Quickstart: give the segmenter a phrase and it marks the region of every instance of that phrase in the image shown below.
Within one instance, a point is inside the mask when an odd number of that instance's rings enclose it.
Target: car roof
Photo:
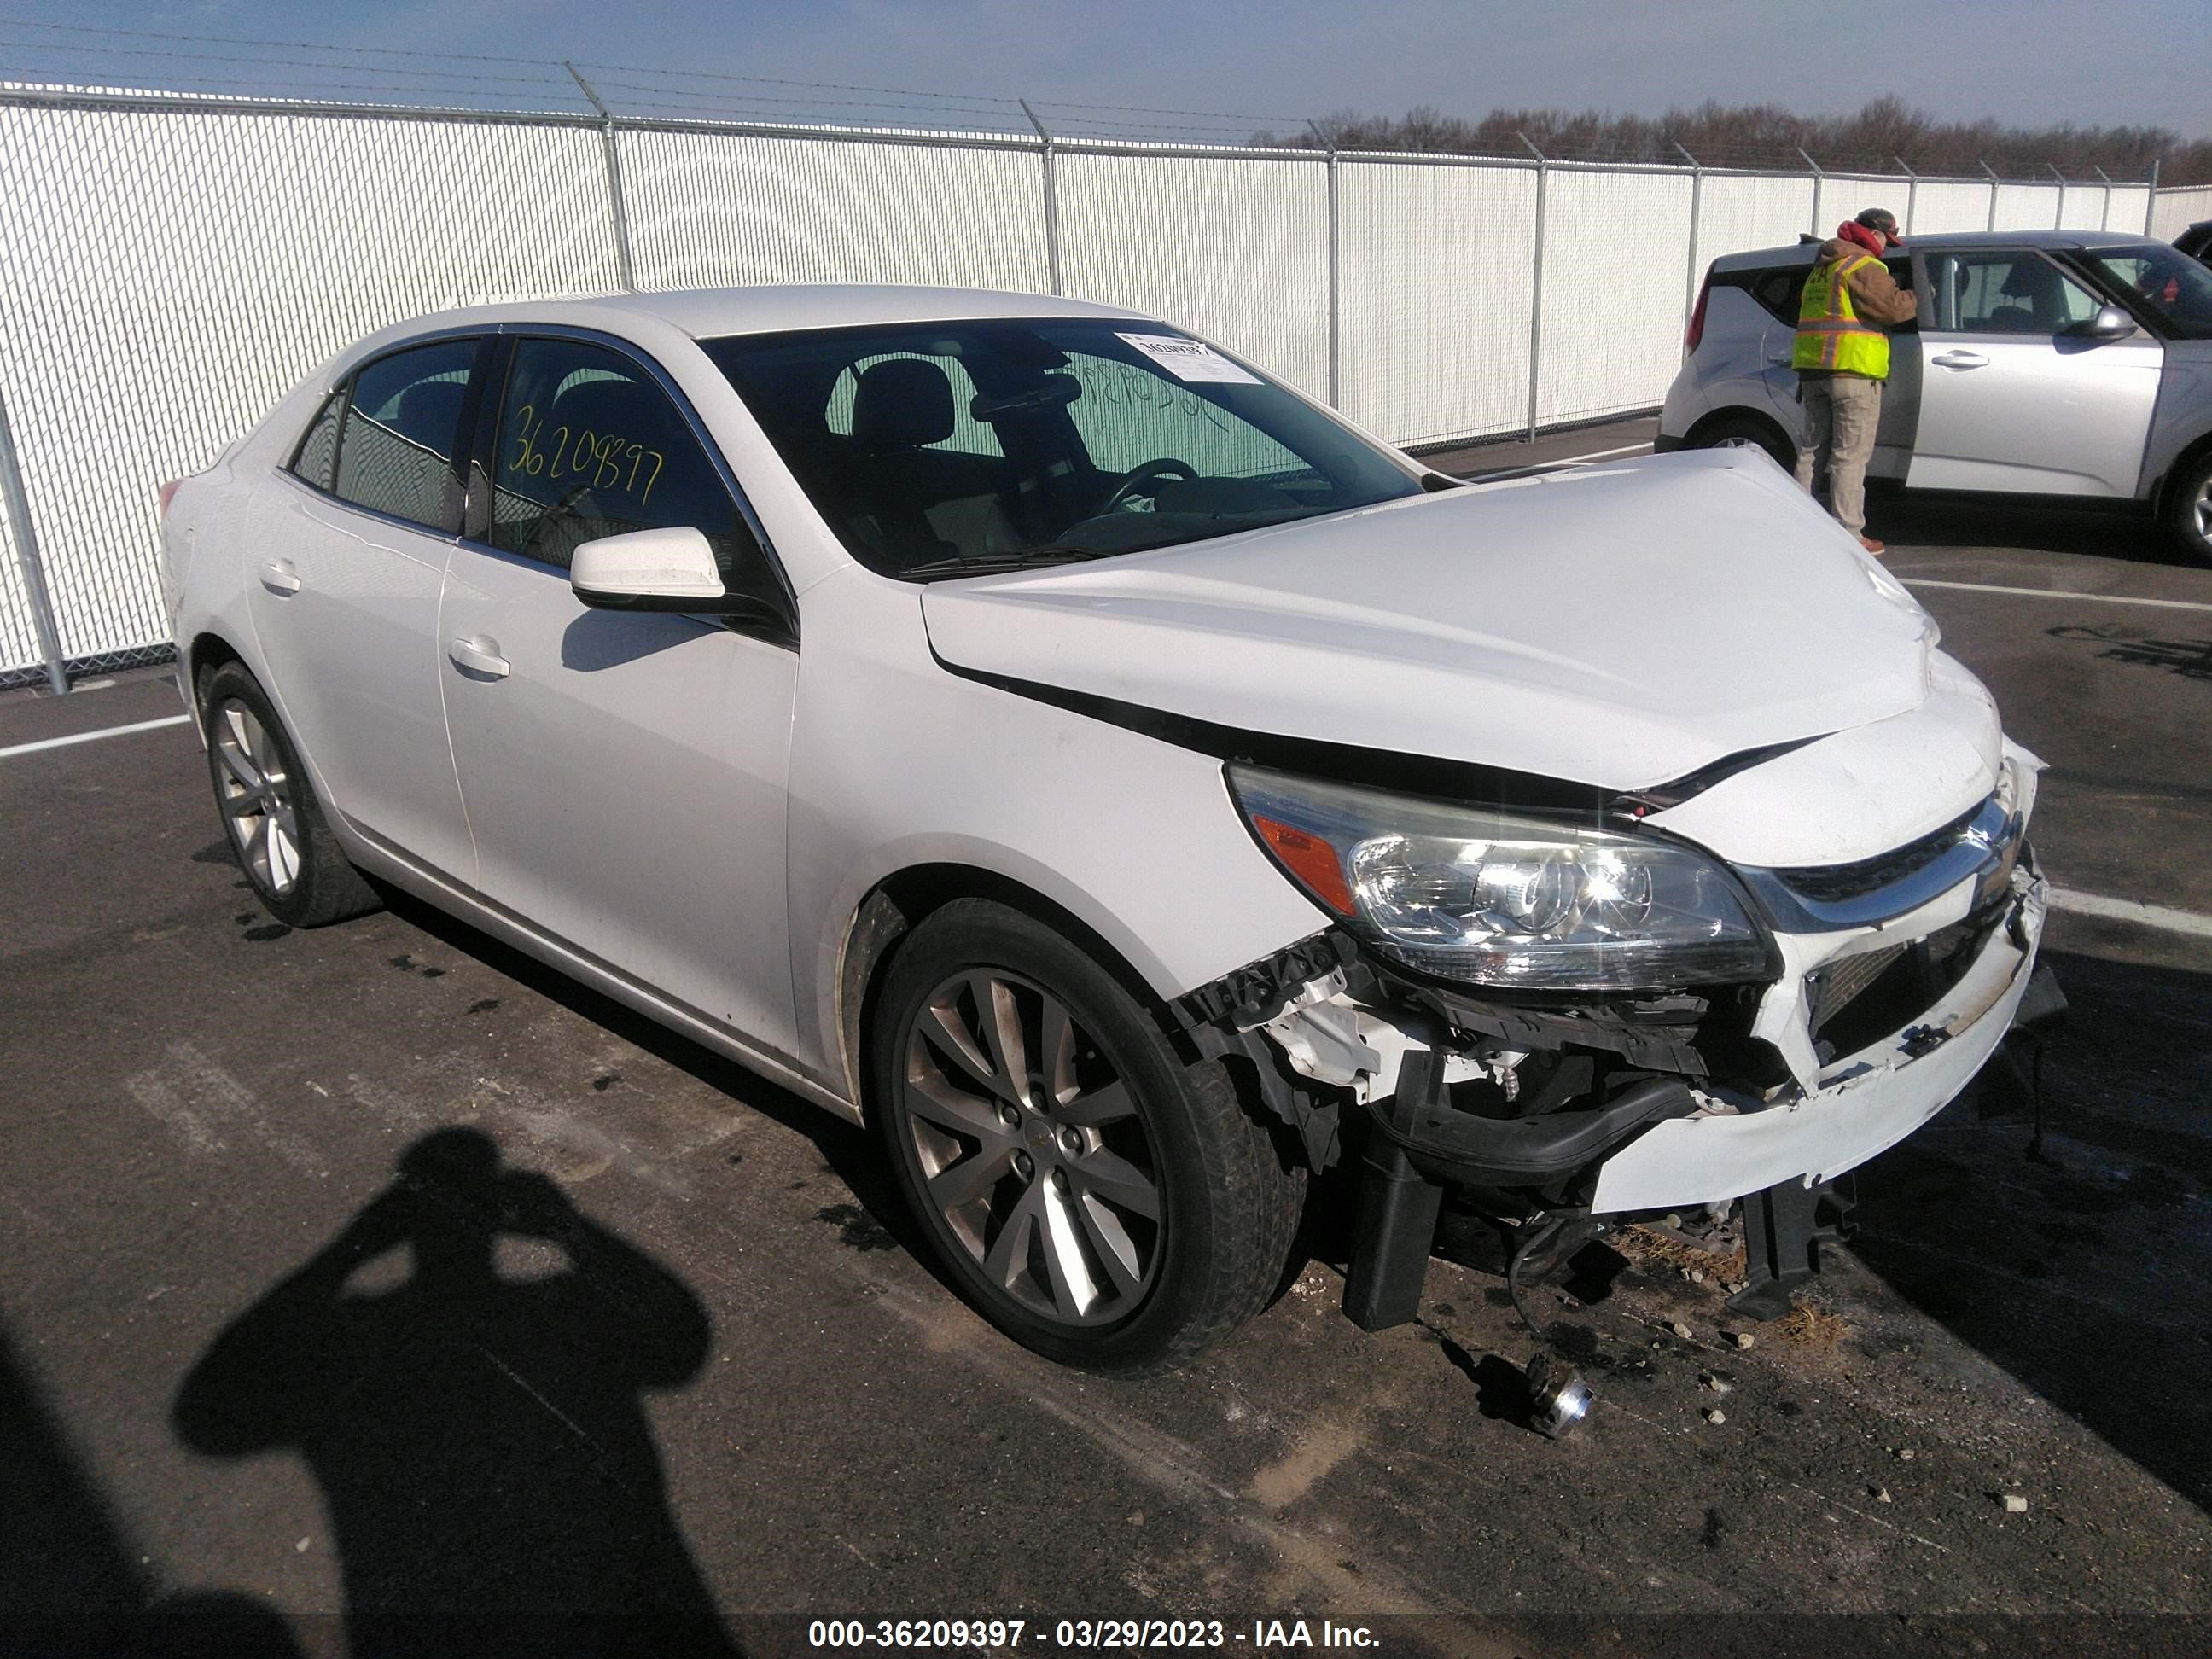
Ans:
[[[2155,240],[2140,234],[2080,230],[2026,230],[2008,232],[1948,233],[1906,237],[1905,249],[1919,248],[1934,250],[2027,247],[2075,251],[2098,248],[2142,246]],[[1819,244],[1802,241],[1796,245],[1721,256],[1712,263],[1716,270],[1731,270],[1811,262]]]
[[[1031,294],[978,289],[893,285],[817,284],[703,289],[492,304],[418,317],[386,333],[503,323],[532,323],[607,328],[628,318],[647,319],[695,338],[877,325],[1010,318],[1130,318],[1142,315],[1124,308]]]

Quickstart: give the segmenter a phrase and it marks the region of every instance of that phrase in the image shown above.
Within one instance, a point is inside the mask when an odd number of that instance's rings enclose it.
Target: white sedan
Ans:
[[[272,915],[308,927],[372,907],[374,878],[418,895],[837,1113],[872,1125],[924,1228],[980,1312],[1038,1352],[1105,1370],[1172,1365],[1262,1306],[1284,1267],[1310,1172],[1351,1154],[1367,1164],[1346,1310],[1370,1328],[1410,1316],[1444,1185],[1495,1215],[1511,1237],[1516,1290],[1620,1217],[1748,1209],[1765,1312],[1799,1282],[1823,1184],[1910,1132],[1957,1094],[2011,1025],[2031,976],[2044,898],[2023,839],[2037,769],[1917,605],[1761,456],[1714,451],[1462,489],[1182,330],[1110,307],[972,290],[738,289],[471,309],[395,326],[338,356],[167,504],[162,566],[185,690],[238,857]]]

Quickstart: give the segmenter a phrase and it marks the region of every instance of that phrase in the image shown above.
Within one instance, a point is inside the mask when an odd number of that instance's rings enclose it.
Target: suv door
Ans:
[[[259,556],[247,602],[273,699],[319,784],[326,805],[359,831],[465,884],[474,860],[446,736],[437,628],[441,585],[459,525],[461,488],[455,466],[474,374],[488,340],[468,335],[410,343],[362,365],[326,399],[276,489],[262,492],[253,537]]]
[[[2094,319],[2105,299],[2036,249],[1999,249],[1927,252],[1920,409],[1907,484],[1914,488],[2133,497],[2159,388],[2164,349],[2146,333],[2102,342],[2067,331]]]
[[[592,959],[783,1054],[793,1047],[785,855],[786,786],[798,661],[790,604],[762,537],[702,428],[657,367],[610,341],[550,331],[513,338],[486,395],[473,520],[447,571],[441,632],[448,724],[461,792],[477,840],[481,896]],[[574,596],[567,571],[575,546],[599,537],[673,525],[696,526],[714,546],[726,587],[760,598],[762,622],[591,608]]]

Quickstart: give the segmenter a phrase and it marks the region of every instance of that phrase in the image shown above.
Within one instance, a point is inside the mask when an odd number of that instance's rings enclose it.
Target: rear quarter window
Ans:
[[[1801,267],[1754,273],[1747,285],[1757,301],[1778,319],[1795,324],[1808,268]]]
[[[1810,265],[1792,266],[1729,274],[1730,284],[1745,289],[1775,319],[1794,325],[1797,322],[1803,287],[1810,270]],[[1910,259],[1902,256],[1885,260],[1886,268],[1900,289],[1910,291],[1913,285]],[[1914,324],[1909,323],[1890,331],[1913,332]]]
[[[289,470],[304,482],[325,493],[332,490],[337,448],[337,434],[345,395],[343,388],[326,398],[297,447]]]

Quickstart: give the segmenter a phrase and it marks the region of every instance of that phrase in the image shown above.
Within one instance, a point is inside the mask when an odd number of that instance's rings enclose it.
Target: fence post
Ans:
[[[66,695],[70,690],[59,641],[58,631],[46,585],[40,556],[4,400],[0,400],[0,489],[9,532],[52,690],[58,695]]]
[[[2109,219],[2112,198],[2112,181],[2100,167],[2093,167],[2103,185],[2103,202],[2100,227],[2100,231],[2109,229]]]
[[[1990,201],[1985,231],[1993,233],[1996,228],[1999,183],[1998,177],[1984,161],[1980,161],[1978,164],[1989,177]]]
[[[1548,161],[1525,133],[1515,134],[1537,160],[1537,179],[1534,213],[1528,410],[1526,435],[1530,442],[1535,439],[1538,421],[1542,308]]]
[[[573,63],[564,60],[563,64],[601,118],[603,158],[608,179],[619,278],[625,291],[635,294],[637,290],[614,114]]]
[[[1328,401],[1331,407],[1340,410],[1340,163],[1338,149],[1310,118],[1306,124],[1327,155],[1327,189],[1328,233]]]
[[[1907,212],[1904,222],[1907,234],[1911,234],[1914,223],[1917,199],[1917,176],[1901,155],[1893,155],[1893,160],[1908,178]]]
[[[2057,204],[2054,219],[2054,230],[2063,230],[2067,182],[2062,172],[2052,163],[2046,162],[2046,167],[2058,181],[2058,191]]]
[[[2151,165],[2143,233],[2147,237],[2152,235],[2155,220],[2156,201],[2160,173],[2160,158],[2154,157]]]
[[[1808,231],[1815,237],[1819,234],[1820,228],[1820,204],[1821,184],[1824,175],[1819,165],[1802,147],[1795,147],[1812,172],[1814,188],[1812,193],[1812,204]]]
[[[1686,333],[1689,319],[1694,312],[1700,273],[1698,256],[1703,174],[1702,164],[1677,141],[1669,141],[1692,168],[1692,191],[1689,225],[1689,242],[1685,319]]]
[[[1024,98],[1016,100],[1036,130],[1042,143],[1043,204],[1050,294],[1057,297],[1063,294],[1060,217],[1058,206],[1056,168],[1056,143],[1048,129]]]

